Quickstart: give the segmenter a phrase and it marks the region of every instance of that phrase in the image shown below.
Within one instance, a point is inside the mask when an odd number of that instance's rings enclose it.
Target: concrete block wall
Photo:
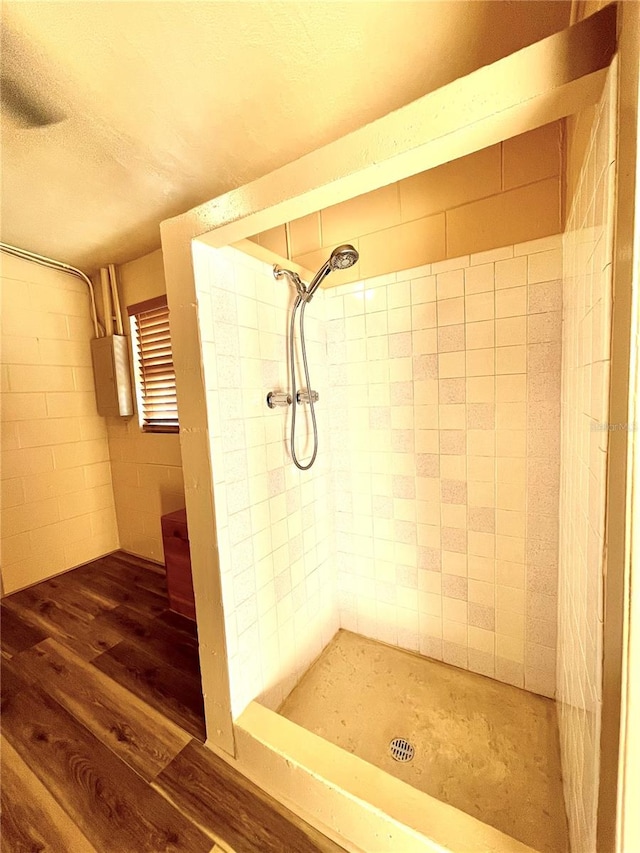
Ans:
[[[2,254],[2,327],[1,350],[2,380],[2,577],[4,593],[19,589],[111,551],[119,547],[105,419],[97,414],[89,342],[93,335],[87,286],[78,278]]]

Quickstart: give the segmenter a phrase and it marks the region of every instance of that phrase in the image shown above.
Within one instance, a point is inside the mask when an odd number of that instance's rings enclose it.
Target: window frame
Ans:
[[[131,305],[127,307],[133,360],[132,365],[138,412],[138,422],[142,432],[152,434],[179,434],[179,418],[178,414],[171,334],[169,326],[169,310],[166,294]],[[144,354],[141,335],[145,330],[140,328],[141,316],[162,310],[166,311],[166,318],[158,314],[159,325],[166,326],[166,335],[157,341],[161,349],[168,350],[170,356],[160,365],[166,372],[159,380],[169,384],[168,391],[164,396],[172,401],[167,408],[167,412],[175,412],[175,417],[158,418],[157,424],[147,413],[150,406],[154,405],[151,401],[154,396],[160,396],[158,387],[153,394],[148,386],[150,372],[147,360],[151,358],[148,352]]]

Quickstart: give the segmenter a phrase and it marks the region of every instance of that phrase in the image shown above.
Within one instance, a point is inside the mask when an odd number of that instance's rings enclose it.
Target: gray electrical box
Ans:
[[[122,335],[110,335],[91,340],[91,348],[98,413],[105,416],[128,417],[134,415],[133,405],[127,336]]]

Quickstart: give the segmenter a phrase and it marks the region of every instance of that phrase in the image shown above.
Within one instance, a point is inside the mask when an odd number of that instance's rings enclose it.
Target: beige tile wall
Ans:
[[[337,516],[337,561],[341,626],[552,697],[555,691],[555,671],[559,457],[562,239],[556,235],[326,290],[329,368],[331,461]]]
[[[270,410],[265,403],[268,390],[287,389],[286,333],[293,290],[285,281],[274,281],[271,267],[232,249],[217,251],[196,243],[194,253],[211,444],[216,520],[222,583],[232,705],[234,718],[256,697],[275,710],[338,628],[332,537],[332,516],[328,470],[328,393],[323,299],[318,297],[307,309],[307,345],[314,386],[324,404],[317,408],[321,441],[317,459],[310,472],[300,472],[291,462],[287,448],[290,410]],[[299,453],[304,460],[310,449],[304,438],[309,428],[301,411]]]
[[[164,562],[160,519],[162,515],[185,506],[183,477],[179,435],[173,434],[158,434],[142,433],[136,414],[132,419],[107,418],[107,426],[115,502],[121,547],[125,550],[160,563]],[[125,307],[161,295],[166,292],[161,250],[118,267],[119,281],[126,333],[130,334]]]
[[[2,254],[2,495],[2,580],[5,593],[19,589],[118,548],[118,541],[105,420],[97,414],[89,342],[93,335],[87,287],[80,279]]]
[[[615,166],[615,76],[611,72],[598,108],[577,119],[576,129],[591,121],[586,145],[582,139],[571,148],[578,153],[572,167],[575,177],[564,243],[564,327],[562,373],[562,449],[560,519],[560,583],[558,657],[558,696],[564,787],[573,850],[595,850],[599,769],[599,747],[602,688],[603,580],[602,576],[605,535],[606,475],[608,443],[608,407],[611,329],[613,210]]]
[[[252,239],[283,257],[290,257],[306,268],[314,270],[324,262],[328,251],[340,243],[351,242],[362,252],[359,267],[333,275],[325,282],[328,287],[413,267],[560,233],[563,227],[562,196],[563,122],[555,122],[491,147],[359,197],[344,202],[290,223],[287,234],[284,225],[258,235]]]

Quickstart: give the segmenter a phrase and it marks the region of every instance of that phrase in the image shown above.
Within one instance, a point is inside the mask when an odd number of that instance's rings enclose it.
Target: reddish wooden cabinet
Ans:
[[[186,510],[182,509],[165,515],[161,518],[163,542],[167,580],[168,593],[171,609],[195,621],[195,609]]]

